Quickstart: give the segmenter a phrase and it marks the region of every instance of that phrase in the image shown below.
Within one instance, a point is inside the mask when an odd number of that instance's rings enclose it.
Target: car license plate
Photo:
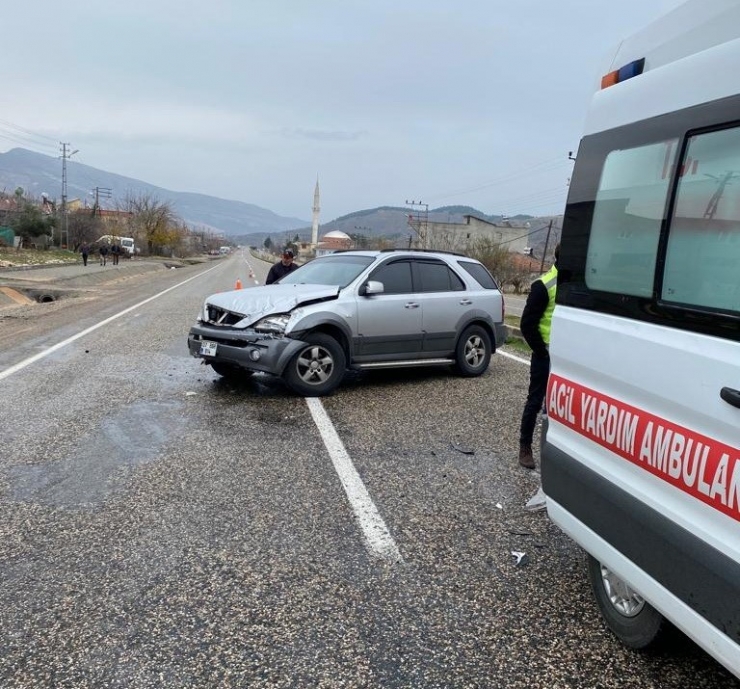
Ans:
[[[202,341],[200,347],[200,356],[215,356],[217,351],[217,343],[210,341]]]

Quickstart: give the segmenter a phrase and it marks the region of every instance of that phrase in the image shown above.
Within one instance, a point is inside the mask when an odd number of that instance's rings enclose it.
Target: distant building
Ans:
[[[330,254],[342,250],[347,250],[352,248],[352,240],[346,233],[339,231],[332,231],[322,236],[316,247],[316,256]]]
[[[528,246],[529,225],[516,225],[507,220],[499,223],[490,222],[471,215],[463,215],[464,222],[440,222],[427,220],[422,216],[412,215],[407,222],[413,231],[412,247],[464,252],[478,241],[484,239],[503,246],[513,253],[524,253]]]

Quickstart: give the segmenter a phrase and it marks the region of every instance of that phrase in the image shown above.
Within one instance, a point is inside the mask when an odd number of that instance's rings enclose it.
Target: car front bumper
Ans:
[[[266,372],[280,377],[289,361],[304,344],[302,341],[278,336],[272,336],[250,330],[241,330],[209,326],[198,322],[190,330],[188,337],[188,348],[192,356],[203,359],[205,363],[216,362],[238,366],[250,371]],[[201,348],[204,342],[216,343],[216,352],[214,356],[201,354]]]

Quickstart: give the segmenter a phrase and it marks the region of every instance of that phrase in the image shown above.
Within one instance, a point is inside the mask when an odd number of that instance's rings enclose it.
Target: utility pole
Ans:
[[[548,226],[546,238],[545,245],[541,262],[540,273],[544,273],[544,265],[548,247],[550,234],[552,228],[553,220],[551,219]]]
[[[100,215],[100,207],[99,203],[101,198],[110,198],[112,193],[112,189],[110,188],[95,187],[93,191],[94,191],[95,195],[95,199],[92,216],[95,216],[96,212]]]
[[[68,223],[67,200],[67,159],[78,152],[77,149],[69,153],[67,148],[71,147],[71,143],[66,143],[60,142],[62,153],[62,214],[63,228],[60,232],[60,249],[66,236],[66,245],[69,246]]]
[[[429,206],[421,201],[409,200],[408,199],[404,202],[409,206],[416,210],[419,240],[421,250],[422,249],[428,249],[428,210]],[[424,209],[423,222],[421,211],[422,207]]]

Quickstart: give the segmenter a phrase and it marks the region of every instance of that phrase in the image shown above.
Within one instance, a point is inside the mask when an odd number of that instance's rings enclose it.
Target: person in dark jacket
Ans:
[[[535,469],[535,464],[532,448],[535,426],[545,398],[550,368],[549,346],[552,315],[555,307],[555,299],[557,283],[559,248],[559,243],[554,250],[555,262],[549,271],[533,282],[520,321],[522,335],[532,351],[530,366],[530,379],[527,399],[523,411],[520,429],[520,437],[519,464],[528,469]]]
[[[109,251],[108,245],[104,243],[100,245],[99,250],[100,265],[105,266],[107,262],[107,258]]]
[[[88,245],[84,242],[80,247],[80,251],[84,266],[87,266],[87,264],[89,253],[90,250]]]
[[[265,284],[271,284],[300,267],[293,262],[294,256],[292,249],[287,249],[283,252],[281,260],[273,265],[268,273]]]

